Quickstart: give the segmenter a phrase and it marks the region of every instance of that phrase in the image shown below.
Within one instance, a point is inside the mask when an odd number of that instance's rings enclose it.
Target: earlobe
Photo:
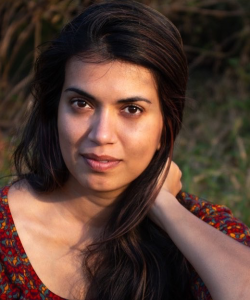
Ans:
[[[160,141],[157,147],[157,152],[159,150],[161,146],[161,142]]]

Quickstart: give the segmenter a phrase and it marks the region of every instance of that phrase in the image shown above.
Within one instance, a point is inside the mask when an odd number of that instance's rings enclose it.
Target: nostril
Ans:
[[[93,120],[92,126],[91,126],[89,134],[89,139],[93,142],[97,144],[107,144],[114,143],[115,139],[115,135],[114,131],[115,127],[114,124],[110,124],[113,122],[112,118],[113,117],[108,114],[101,114]]]

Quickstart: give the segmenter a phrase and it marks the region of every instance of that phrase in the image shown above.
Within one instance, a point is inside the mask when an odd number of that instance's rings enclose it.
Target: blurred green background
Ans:
[[[174,160],[178,163],[183,172],[183,189],[207,199],[212,202],[225,204],[231,208],[236,217],[241,219],[250,226],[250,67],[250,0],[145,0],[140,2],[145,3],[158,10],[170,18],[180,31],[182,35],[189,64],[190,73],[189,78],[188,97],[182,131],[176,143]],[[50,0],[2,0],[0,4],[0,168],[0,185],[8,183],[12,178],[3,176],[15,173],[11,164],[11,153],[18,139],[18,132],[25,121],[24,113],[28,110],[33,100],[29,90],[33,72],[32,65],[37,56],[36,47],[43,42],[53,38],[66,22],[81,12],[83,8],[96,1]]]

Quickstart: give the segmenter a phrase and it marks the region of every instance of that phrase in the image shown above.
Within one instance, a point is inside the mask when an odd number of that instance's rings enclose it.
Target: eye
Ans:
[[[143,111],[143,109],[135,105],[128,105],[130,106],[126,106],[123,110],[125,113],[133,115],[138,115],[142,113]]]
[[[84,100],[79,98],[79,99],[74,98],[74,99],[71,100],[71,103],[72,107],[77,108],[75,109],[91,108],[91,106]]]

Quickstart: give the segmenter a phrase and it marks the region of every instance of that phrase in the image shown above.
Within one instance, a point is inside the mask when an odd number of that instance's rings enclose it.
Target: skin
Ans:
[[[239,243],[233,239],[196,217],[179,203],[175,197],[177,189],[182,186],[181,181],[181,172],[176,164],[172,162],[169,175],[166,180],[150,212],[151,219],[164,230],[167,232],[173,241],[196,270],[208,288],[213,300],[233,300],[237,299],[244,300],[248,300],[250,292],[250,276],[249,272],[250,264],[250,251],[249,247]]]
[[[20,186],[12,185],[8,197],[11,212],[21,241],[33,267],[44,284],[57,295],[69,299],[81,299],[88,284],[80,267],[82,257],[80,251],[90,244],[100,232],[109,215],[115,200],[128,184],[144,170],[159,147],[162,124],[161,112],[155,82],[149,71],[144,68],[117,61],[105,64],[87,64],[74,58],[67,63],[65,81],[61,96],[58,115],[58,121],[60,144],[65,162],[71,174],[69,180],[61,190],[57,190],[50,194],[37,194],[24,182]],[[195,268],[207,286],[214,300],[248,300],[250,291],[250,250],[202,221],[180,205],[175,197],[181,186],[181,173],[177,165],[172,163],[168,176],[150,212],[151,219],[166,231],[177,246]],[[110,155],[118,159],[119,163],[113,168],[102,171],[93,170],[81,155],[87,151],[96,151],[96,155]],[[80,92],[72,91],[72,85],[90,94],[95,101],[88,99],[88,105],[79,105]],[[132,104],[142,106],[140,112],[130,106]],[[145,100],[132,102],[139,97]],[[120,101],[132,97],[129,102]]]
[[[108,218],[115,200],[128,185],[133,180],[147,167],[155,152],[159,149],[162,126],[162,116],[155,82],[151,73],[145,68],[118,61],[101,64],[85,63],[77,58],[73,58],[66,64],[66,73],[58,110],[58,126],[60,145],[65,162],[70,172],[70,176],[64,187],[49,194],[39,194],[34,191],[24,182],[19,186],[12,186],[8,195],[10,207],[17,230],[25,250],[34,269],[44,284],[57,295],[69,299],[80,299],[85,292],[86,281],[81,269],[82,256],[80,251],[86,248],[100,232]],[[83,155],[87,153],[93,153],[97,155],[113,156],[119,162],[111,168],[104,169],[98,170],[90,166]]]
[[[108,203],[118,196],[135,178],[139,176],[149,163],[160,144],[160,140],[162,129],[162,116],[155,82],[151,73],[145,68],[118,61],[100,64],[86,63],[74,57],[67,63],[65,80],[59,105],[58,120],[59,140],[63,157],[70,174],[70,178],[65,189],[77,191],[78,194],[85,195],[90,194],[97,197],[106,198]],[[119,162],[116,166],[105,171],[97,171],[90,167],[84,156],[89,153],[113,157]]]

